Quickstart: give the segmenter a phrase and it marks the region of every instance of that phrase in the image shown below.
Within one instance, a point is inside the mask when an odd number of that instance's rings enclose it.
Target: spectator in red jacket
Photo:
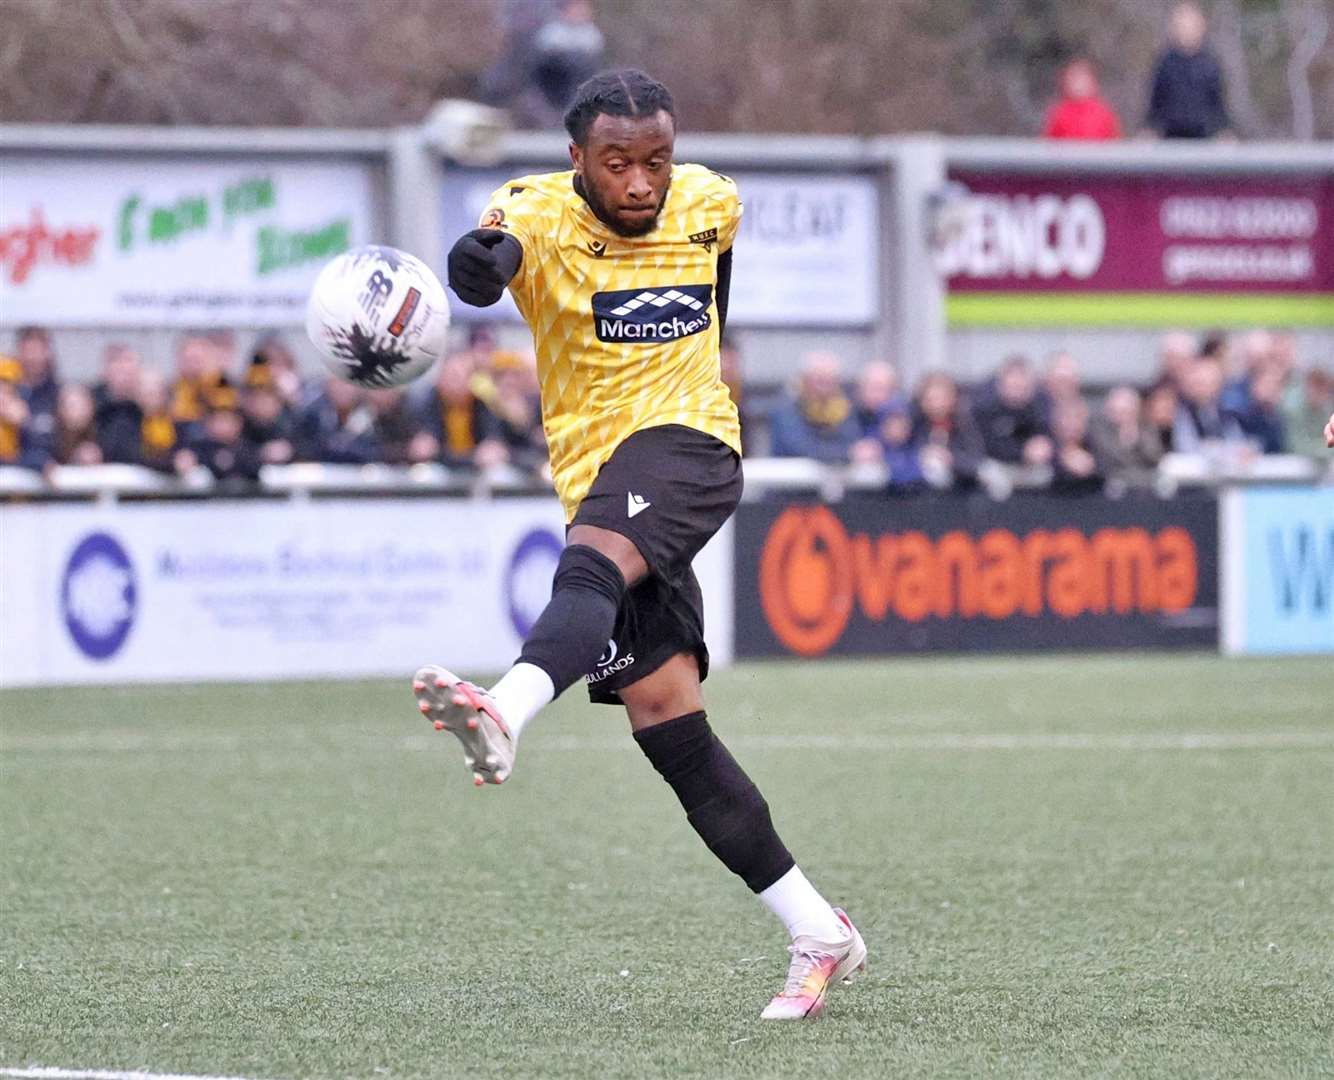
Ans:
[[[1101,96],[1096,73],[1090,61],[1081,58],[1071,62],[1062,70],[1059,81],[1061,98],[1049,108],[1042,133],[1046,138],[1086,140],[1112,140],[1120,138],[1122,133],[1118,117],[1106,100]]]

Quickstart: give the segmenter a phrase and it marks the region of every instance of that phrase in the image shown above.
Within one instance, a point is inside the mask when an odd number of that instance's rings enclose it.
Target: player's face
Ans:
[[[597,217],[619,235],[630,237],[644,236],[655,228],[670,185],[674,135],[674,121],[664,110],[650,116],[627,117],[604,114],[597,116],[589,129],[584,145],[571,144],[571,158],[575,172],[582,180],[585,197]]]

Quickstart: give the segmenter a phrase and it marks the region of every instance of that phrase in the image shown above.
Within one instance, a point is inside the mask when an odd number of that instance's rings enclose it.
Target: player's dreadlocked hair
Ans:
[[[618,69],[597,74],[579,86],[564,116],[564,125],[573,141],[583,146],[590,127],[598,115],[605,114],[617,116],[650,116],[663,110],[675,121],[676,117],[672,96],[666,87],[638,69]]]

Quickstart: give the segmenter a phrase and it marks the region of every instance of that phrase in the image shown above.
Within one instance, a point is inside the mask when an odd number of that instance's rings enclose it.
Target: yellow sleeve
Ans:
[[[719,184],[723,207],[723,223],[719,229],[718,247],[720,253],[731,250],[738,231],[743,211],[743,206],[736,183],[730,178],[719,175]]]
[[[515,237],[523,248],[523,260],[513,285],[518,286],[527,278],[530,267],[537,265],[541,259],[540,243],[547,230],[541,225],[545,196],[524,179],[509,181],[493,192],[478,222],[478,228],[498,228]]]

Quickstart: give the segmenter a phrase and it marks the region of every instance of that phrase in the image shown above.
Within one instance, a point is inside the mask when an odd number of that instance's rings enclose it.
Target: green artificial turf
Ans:
[[[710,857],[626,732],[623,714],[569,695],[528,729],[514,778],[502,788],[472,788],[453,737],[429,731],[403,682],[10,691],[0,698],[0,1068],[36,1065],[256,1077],[1330,1076],[1334,1074],[1334,661],[1117,656],[750,664],[717,674],[707,685],[713,723],[767,795],[780,831],[810,877],[859,924],[871,950],[869,974],[832,994],[824,1018],[801,1025],[761,1025],[756,1014],[781,983],[786,958],[780,926]]]

